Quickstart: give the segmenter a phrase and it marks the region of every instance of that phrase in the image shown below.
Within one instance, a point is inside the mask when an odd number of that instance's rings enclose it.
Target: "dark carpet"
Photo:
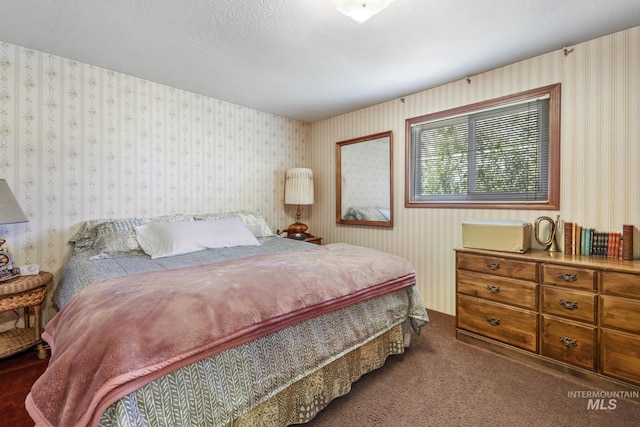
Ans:
[[[571,397],[569,392],[588,391],[605,391],[581,379],[546,368],[536,367],[455,340],[455,316],[429,311],[431,322],[418,337],[413,336],[411,346],[403,355],[391,356],[382,368],[364,376],[354,384],[350,393],[333,401],[307,425],[312,427],[337,426],[379,426],[383,427],[450,426],[615,426],[619,427],[640,425],[640,399],[616,399],[612,402],[605,398],[601,409],[588,409],[589,399],[584,397]]]
[[[588,409],[589,398],[570,397],[569,393],[584,391],[603,392],[592,384],[569,375],[532,366],[455,340],[455,317],[430,311],[431,324],[424,329],[419,337],[413,336],[411,346],[404,355],[391,356],[382,368],[364,376],[354,384],[350,393],[333,401],[309,423],[308,427],[365,426],[393,427],[502,426],[606,426],[623,427],[640,425],[640,399],[615,399],[615,409],[610,409],[612,402],[605,398],[601,409]],[[0,361],[0,426],[34,426],[24,407],[24,399],[34,381],[46,367],[47,360],[38,360],[34,351]]]

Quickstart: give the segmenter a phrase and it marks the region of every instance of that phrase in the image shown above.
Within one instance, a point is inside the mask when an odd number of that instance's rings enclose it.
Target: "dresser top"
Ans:
[[[494,251],[481,249],[469,248],[455,248],[456,252],[475,254],[492,257],[541,262],[545,263],[564,264],[603,269],[640,274],[640,259],[626,260],[593,256],[588,256],[568,254],[561,252],[550,252],[542,250],[530,250],[522,254],[509,252]]]

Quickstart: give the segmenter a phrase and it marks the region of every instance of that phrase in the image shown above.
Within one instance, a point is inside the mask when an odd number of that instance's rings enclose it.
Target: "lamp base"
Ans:
[[[291,239],[305,241],[308,236],[308,234],[304,233],[291,233],[287,236]]]
[[[287,231],[289,235],[296,234],[301,234],[305,233],[308,228],[307,224],[297,222],[293,224],[292,224],[288,227]]]

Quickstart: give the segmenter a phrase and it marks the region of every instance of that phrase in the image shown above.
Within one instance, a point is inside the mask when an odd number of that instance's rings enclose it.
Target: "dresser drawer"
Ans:
[[[551,358],[592,370],[595,370],[596,336],[596,327],[572,322],[549,317],[543,315],[541,322],[541,354]]]
[[[536,262],[526,261],[474,254],[464,254],[458,253],[456,263],[458,269],[466,270],[489,274],[498,276],[537,282],[537,271]]]
[[[602,308],[601,313],[601,326],[625,330],[631,332],[640,333],[640,301],[603,295],[601,304]]]
[[[640,299],[640,274],[633,274],[607,271],[603,271],[601,276],[602,280],[601,288],[603,293],[631,297]]]
[[[542,286],[541,290],[542,298],[541,305],[543,313],[556,315],[580,321],[588,322],[594,324],[596,320],[596,294],[593,292],[574,290],[552,286]]]
[[[457,302],[457,327],[533,352],[537,352],[537,314],[533,312],[462,295],[458,295]]]
[[[619,332],[602,329],[601,336],[602,358],[602,373],[608,375],[640,384],[640,337]]]
[[[490,300],[510,305],[514,305],[533,310],[537,309],[537,294],[538,285],[534,282],[528,282],[461,270],[457,270],[457,291],[463,294]]]
[[[551,284],[587,290],[596,290],[596,270],[576,267],[567,265],[542,264],[542,275],[541,282],[544,284]]]

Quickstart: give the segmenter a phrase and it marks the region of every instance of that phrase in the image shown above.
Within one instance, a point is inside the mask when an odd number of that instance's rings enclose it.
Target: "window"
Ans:
[[[560,84],[549,86],[463,107],[406,120],[407,150],[406,207],[504,208],[523,209],[559,209],[559,178]]]

